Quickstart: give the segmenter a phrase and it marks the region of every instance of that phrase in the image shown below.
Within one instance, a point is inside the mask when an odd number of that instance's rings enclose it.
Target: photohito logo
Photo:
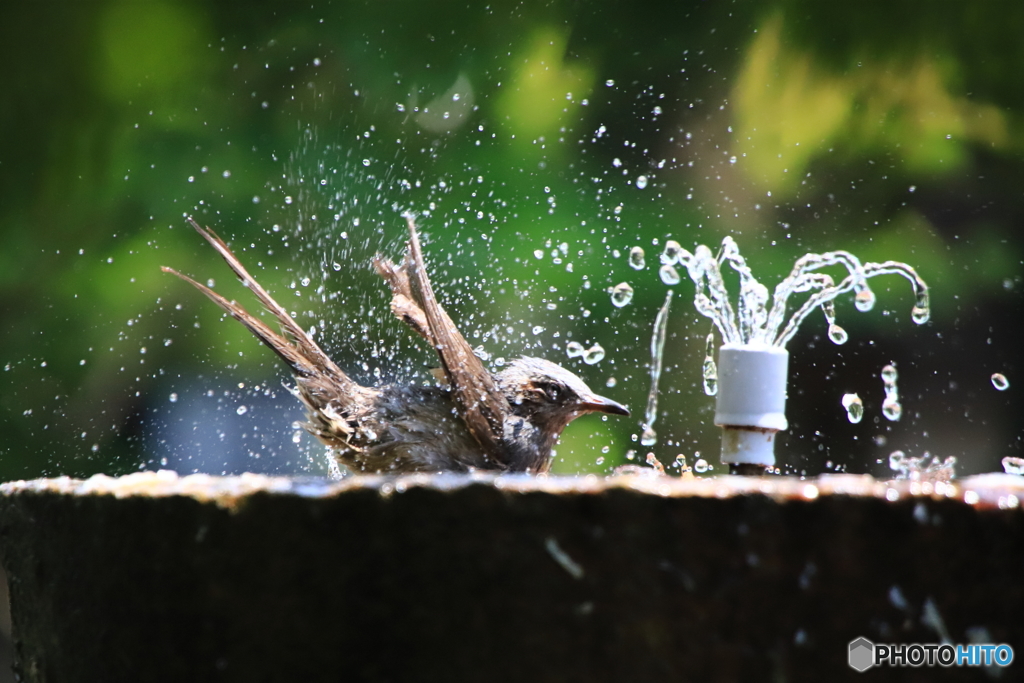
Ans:
[[[1013,648],[1006,644],[917,644],[876,644],[862,636],[848,643],[848,665],[858,672],[863,672],[872,667],[884,665],[898,667],[940,666],[944,667],[957,666],[995,666],[1006,667],[1012,663],[1014,656]]]
[[[860,637],[849,643],[849,651],[848,658],[849,666],[859,672],[863,672],[872,666],[874,662],[874,644],[865,638]]]

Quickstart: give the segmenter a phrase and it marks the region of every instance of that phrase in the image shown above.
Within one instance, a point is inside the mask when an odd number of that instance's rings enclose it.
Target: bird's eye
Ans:
[[[560,397],[560,391],[558,386],[553,384],[546,383],[538,385],[538,389],[540,389],[548,400],[552,402],[557,402]]]

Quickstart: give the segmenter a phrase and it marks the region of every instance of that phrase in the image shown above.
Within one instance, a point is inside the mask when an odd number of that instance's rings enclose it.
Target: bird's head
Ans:
[[[527,420],[554,440],[571,421],[583,413],[598,412],[626,416],[630,414],[627,408],[612,400],[599,395],[589,388],[585,382],[571,372],[549,361],[536,358],[523,357],[515,360],[496,375],[498,386],[509,402],[513,413]]]

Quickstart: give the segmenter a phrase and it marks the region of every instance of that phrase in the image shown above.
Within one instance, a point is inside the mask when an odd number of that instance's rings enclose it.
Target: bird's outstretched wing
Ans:
[[[509,406],[490,373],[484,366],[448,315],[436,300],[425,266],[414,221],[410,216],[408,222],[410,237],[401,266],[396,267],[393,263],[378,257],[374,263],[377,270],[388,282],[393,292],[392,311],[428,341],[438,352],[442,367],[449,381],[459,413],[471,433],[486,453],[500,462],[504,460],[502,441],[505,419],[509,412]]]
[[[428,325],[424,311],[414,298],[409,277],[409,252],[407,251],[400,266],[396,267],[392,261],[378,254],[372,261],[377,273],[389,283],[393,295],[391,305],[392,313],[424,338],[432,347],[436,346],[434,338]]]

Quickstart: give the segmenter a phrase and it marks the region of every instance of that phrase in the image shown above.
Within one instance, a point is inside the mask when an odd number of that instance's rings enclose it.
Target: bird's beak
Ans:
[[[615,401],[595,394],[591,394],[582,398],[579,406],[582,411],[589,412],[601,412],[614,415],[629,416],[630,412],[626,407]]]

